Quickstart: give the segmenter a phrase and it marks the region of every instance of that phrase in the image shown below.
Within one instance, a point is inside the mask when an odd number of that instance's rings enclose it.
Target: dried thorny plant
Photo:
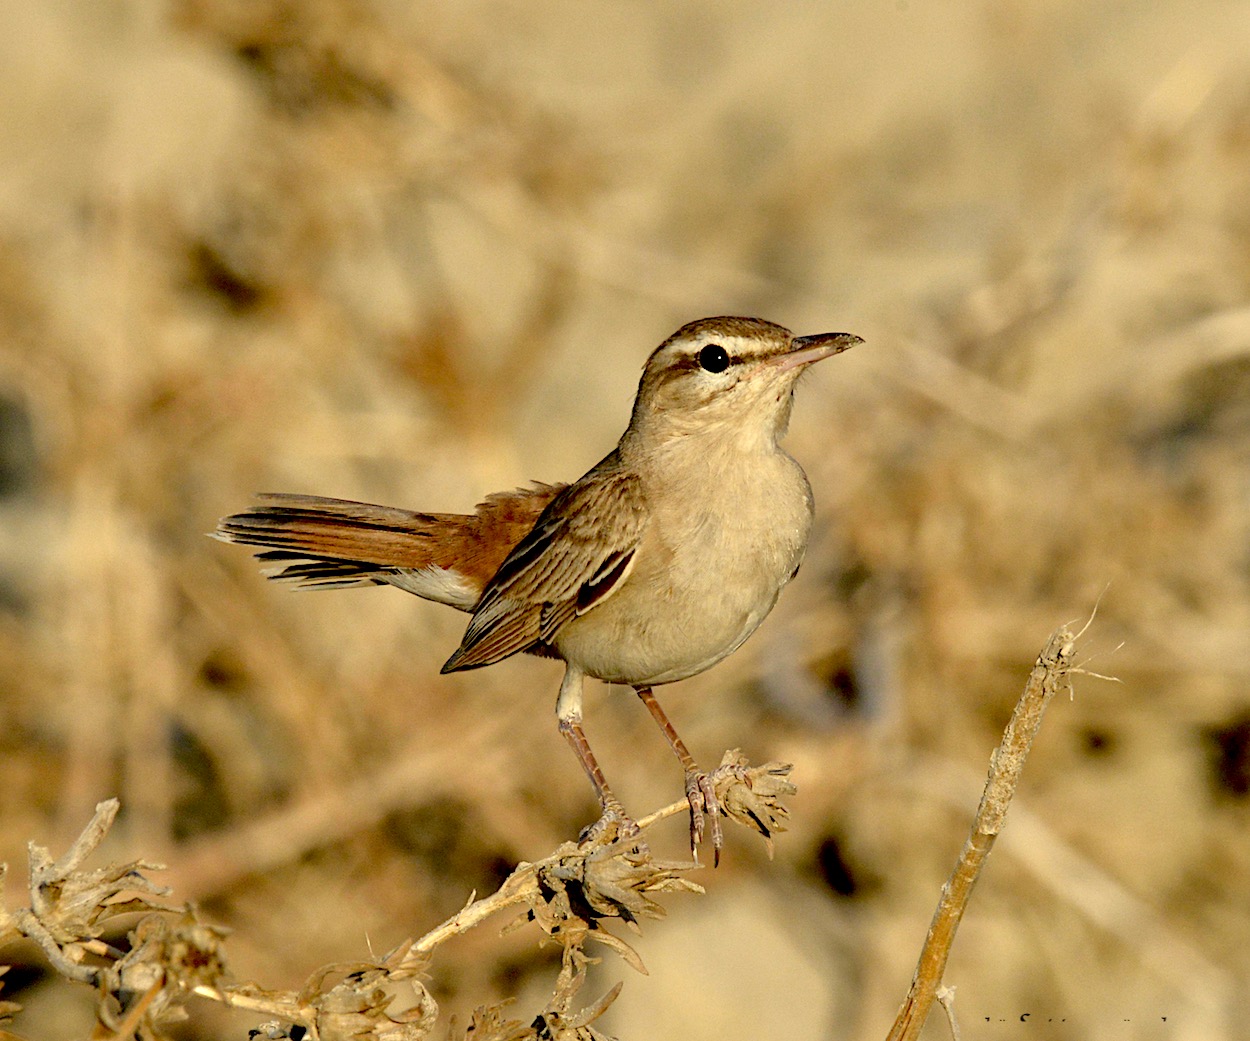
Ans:
[[[144,874],[162,866],[138,860],[88,870],[82,866],[104,839],[121,806],[114,798],[99,804],[92,820],[65,855],[54,860],[48,850],[32,842],[29,847],[29,906],[10,914],[0,910],[0,944],[24,936],[39,946],[54,970],[64,978],[93,986],[100,996],[96,1017],[109,1036],[128,1037],[143,1024],[151,1036],[160,1036],[159,1025],[183,1018],[182,1002],[197,987],[218,980],[225,969],[218,946],[224,932],[201,922],[192,910],[160,901],[169,892]],[[125,952],[100,939],[121,917],[143,915],[129,934],[129,949]]]
[[[420,938],[408,939],[378,959],[330,964],[315,971],[297,992],[230,980],[223,950],[225,931],[203,921],[194,908],[164,902],[170,893],[147,876],[162,867],[140,859],[93,869],[83,866],[103,841],[121,806],[115,798],[99,803],[94,817],[66,854],[56,859],[43,847],[30,843],[29,906],[10,914],[0,912],[0,946],[24,936],[38,945],[61,978],[91,986],[98,993],[96,1038],[168,1038],[167,1025],[187,1017],[186,1003],[193,996],[275,1019],[257,1033],[268,1038],[311,1036],[326,1041],[419,1041],[436,1035],[440,1011],[426,984],[436,949],[502,911],[520,909],[508,930],[537,925],[540,942],[556,942],[562,949],[561,966],[548,1003],[529,1024],[505,1017],[503,1004],[476,1008],[466,1026],[451,1035],[469,1041],[593,1041],[604,1036],[591,1027],[619,993],[620,984],[589,1005],[574,1007],[589,964],[598,960],[587,952],[588,940],[616,953],[637,972],[647,972],[636,950],[607,927],[616,920],[637,931],[641,919],[664,917],[659,894],[704,891],[689,875],[697,863],[656,860],[641,835],[607,843],[565,844],[540,862],[519,864],[493,895],[469,901],[458,913]],[[773,835],[784,829],[787,813],[780,800],[794,792],[785,763],[750,767],[739,752],[729,751],[712,777],[727,816],[761,833],[771,853]],[[100,938],[137,914],[125,951]],[[687,807],[683,800],[639,820],[642,831]],[[19,1011],[14,1003],[0,1003],[0,1018]]]
[[[30,906],[11,914],[0,911],[0,946],[23,936],[37,943],[61,977],[93,986],[98,993],[96,1038],[165,1038],[165,1025],[187,1016],[185,1003],[193,995],[248,1012],[277,1017],[251,1033],[272,1041],[310,1037],[324,1041],[424,1041],[439,1027],[439,1008],[426,984],[437,948],[506,909],[521,910],[504,931],[538,925],[540,941],[561,945],[560,968],[547,1004],[529,1023],[506,1016],[507,1002],[479,1005],[462,1028],[450,1027],[452,1041],[609,1041],[594,1025],[620,993],[621,982],[587,1006],[574,1004],[595,958],[586,950],[590,939],[614,952],[641,974],[647,971],[636,950],[608,927],[616,919],[637,931],[641,919],[665,917],[658,894],[705,891],[688,876],[698,863],[655,860],[643,835],[579,845],[568,841],[543,860],[518,865],[493,895],[471,900],[457,913],[422,937],[409,939],[375,960],[328,964],[314,972],[297,992],[229,980],[222,948],[225,932],[201,921],[194,909],[160,902],[169,893],[145,875],[161,866],[140,860],[89,870],[82,866],[103,840],[121,805],[114,798],[99,804],[93,819],[65,855],[55,860],[45,848],[30,843]],[[952,990],[942,982],[949,953],[975,884],[1000,831],[1048,702],[1073,672],[1076,637],[1065,625],[1055,632],[1042,650],[990,763],[989,774],[967,843],[941,896],[908,993],[889,1036],[903,1041],[917,1037],[935,1000],[943,1005],[957,1039]],[[780,800],[795,792],[786,763],[751,767],[737,750],[727,752],[712,778],[726,815],[763,835],[771,855],[773,834],[784,829],[787,813]],[[100,938],[121,916],[142,914],[128,935],[129,949],[123,952]],[[639,820],[640,832],[687,808],[682,800]],[[20,1010],[13,1002],[0,1002],[0,1021]],[[13,1037],[0,1028],[0,1041]]]

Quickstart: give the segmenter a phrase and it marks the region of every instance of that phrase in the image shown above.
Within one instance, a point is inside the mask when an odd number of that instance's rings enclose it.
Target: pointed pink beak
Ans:
[[[864,341],[861,337],[847,333],[825,333],[794,338],[791,343],[791,350],[772,359],[771,364],[777,369],[783,371],[813,363],[840,353]]]

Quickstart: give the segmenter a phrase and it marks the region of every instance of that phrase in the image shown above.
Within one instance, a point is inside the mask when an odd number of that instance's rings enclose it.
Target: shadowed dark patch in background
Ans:
[[[1209,749],[1210,779],[1215,792],[1220,795],[1241,800],[1250,794],[1250,714],[1241,714],[1221,725],[1210,728],[1204,734]]]

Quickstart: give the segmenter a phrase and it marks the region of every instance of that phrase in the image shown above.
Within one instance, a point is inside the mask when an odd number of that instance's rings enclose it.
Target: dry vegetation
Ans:
[[[666,708],[703,761],[741,743],[753,761],[792,761],[800,792],[774,862],[736,828],[709,892],[634,942],[651,975],[633,978],[596,1028],[625,1038],[876,1038],[885,1034],[980,790],[980,774],[1045,634],[1105,596],[1085,645],[1121,684],[1080,680],[1075,701],[1056,705],[949,965],[966,1037],[1233,1039],[1250,1019],[1250,73],[1250,8],[1240,0],[1124,4],[1039,0],[962,4],[417,5],[386,0],[184,0],[5,3],[0,71],[0,860],[23,866],[27,840],[63,851],[109,795],[123,804],[100,861],[165,861],[157,880],[221,927],[233,976],[294,990],[318,967],[396,949],[569,838],[594,814],[586,785],[551,720],[558,668],[529,659],[458,677],[437,677],[464,619],[393,591],[298,596],[262,583],[246,555],[202,536],[258,490],[305,491],[453,511],[526,479],[568,479],[599,458],[620,431],[645,352],[682,321],[709,313],[756,313],[806,333],[845,327],[869,343],[813,373],[801,389],[790,441],[817,489],[818,533],[803,571],[763,630],[732,660],[666,695]],[[515,994],[524,1021],[548,999],[560,952],[479,928],[442,952],[433,996],[464,1025],[474,1005]],[[618,791],[639,813],[672,801],[681,779],[636,698],[591,691],[587,728]],[[95,996],[57,980],[36,946],[8,945],[3,995],[24,1007],[7,1029],[36,1041],[86,1036]],[[242,1037],[251,1021],[203,1006],[177,1037]],[[626,973],[617,960],[592,969],[589,1004]],[[673,822],[652,846],[679,857],[683,828]]]

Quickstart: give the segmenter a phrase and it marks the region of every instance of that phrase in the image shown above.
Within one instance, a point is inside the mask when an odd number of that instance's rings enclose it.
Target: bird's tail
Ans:
[[[530,530],[541,512],[562,486],[536,485],[530,488],[491,496],[471,514],[432,514],[318,496],[283,494],[259,495],[260,505],[221,520],[212,536],[224,541],[262,548],[255,556],[264,563],[267,577],[294,583],[301,588],[328,589],[388,583],[434,601],[468,611],[472,610],[485,586],[514,545]]]

